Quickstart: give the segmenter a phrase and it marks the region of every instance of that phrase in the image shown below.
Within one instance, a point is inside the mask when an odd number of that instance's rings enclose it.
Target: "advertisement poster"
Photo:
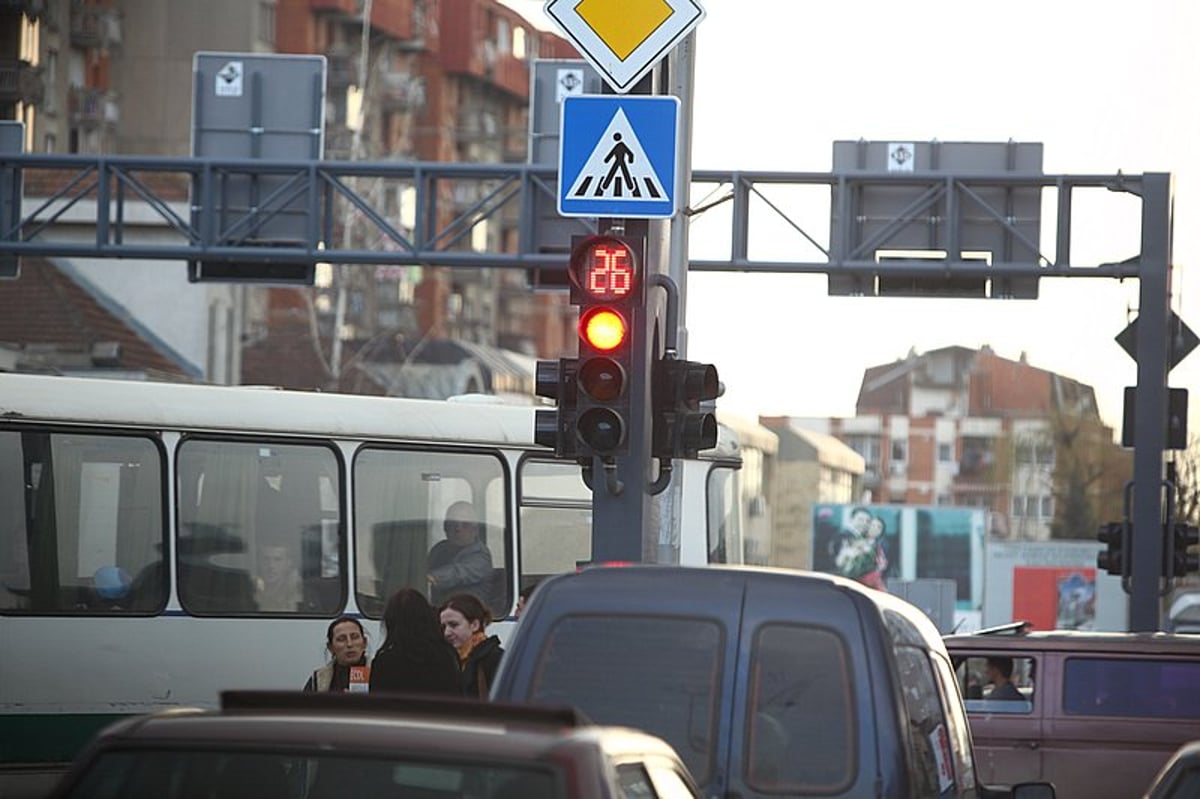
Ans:
[[[957,585],[956,608],[962,610],[978,610],[982,602],[983,553],[987,514],[981,509],[938,506],[817,504],[813,512],[813,569],[847,577],[877,588],[886,589],[888,580],[951,579]]]
[[[1028,621],[1035,630],[1096,630],[1096,569],[1076,567],[1015,567],[1013,571],[1013,618]]]

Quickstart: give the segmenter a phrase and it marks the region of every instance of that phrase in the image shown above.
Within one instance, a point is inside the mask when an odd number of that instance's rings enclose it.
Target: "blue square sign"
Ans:
[[[679,113],[679,99],[673,96],[627,95],[577,95],[564,98],[561,116],[558,209],[561,216],[575,217],[661,218],[673,216],[676,210]]]

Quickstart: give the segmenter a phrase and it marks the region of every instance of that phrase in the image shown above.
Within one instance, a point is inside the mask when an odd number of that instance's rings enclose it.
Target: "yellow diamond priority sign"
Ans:
[[[705,13],[698,0],[546,0],[545,10],[577,48],[596,69],[614,91],[624,94],[702,20]]]

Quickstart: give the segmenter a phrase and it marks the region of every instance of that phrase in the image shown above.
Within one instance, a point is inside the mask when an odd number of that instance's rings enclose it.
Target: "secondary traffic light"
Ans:
[[[535,382],[535,393],[540,396],[556,400],[557,410],[536,410],[534,438],[536,443],[553,448],[557,457],[564,458],[574,457],[577,449],[575,436],[576,402],[577,393],[576,384],[577,359],[566,358],[552,361],[538,361],[536,365]]]
[[[633,377],[633,354],[642,337],[644,292],[642,266],[643,242],[605,234],[573,237],[568,271],[572,302],[579,306],[578,344],[579,354],[576,373],[576,415],[574,421],[578,456],[608,458],[628,453],[631,410],[630,384]]]
[[[1192,572],[1200,571],[1200,554],[1189,553],[1189,549],[1200,544],[1200,527],[1180,522],[1175,524],[1172,531],[1173,539],[1172,546],[1167,548],[1172,556],[1169,568],[1164,570],[1166,577],[1185,577]]]
[[[1107,545],[1106,550],[1097,554],[1097,567],[1114,575],[1128,576],[1130,572],[1127,554],[1127,537],[1128,527],[1125,522],[1110,522],[1100,526],[1097,538],[1100,542]]]
[[[721,391],[719,376],[714,365],[697,362],[662,358],[653,363],[653,455],[661,459],[674,458],[695,458],[700,450],[709,449],[716,446],[718,434],[717,420],[713,412],[701,408],[701,403],[716,399]]]

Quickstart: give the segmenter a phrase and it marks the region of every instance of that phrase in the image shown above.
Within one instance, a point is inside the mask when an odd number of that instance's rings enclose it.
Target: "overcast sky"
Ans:
[[[1200,332],[1200,275],[1188,277],[1200,264],[1200,21],[1200,4],[1185,0],[1074,0],[993,2],[934,0],[906,3],[877,0],[703,0],[707,15],[698,28],[692,149],[693,168],[725,170],[830,171],[834,140],[1042,142],[1047,174],[1173,173],[1175,181],[1174,310]],[[825,277],[728,274],[691,274],[687,287],[688,357],[715,363],[728,390],[720,406],[750,415],[852,416],[863,369],[937,347],[990,345],[1001,357],[1020,358],[1094,386],[1105,419],[1119,429],[1123,386],[1136,383],[1136,365],[1112,339],[1136,312],[1138,283],[1089,278],[1042,280],[1039,301],[828,297]],[[1072,234],[1074,264],[1123,260],[1139,251],[1138,200],[1094,191],[1077,199]],[[785,229],[751,231],[751,256],[814,260]],[[714,213],[693,222],[691,257],[722,257],[729,224]],[[1200,389],[1200,354],[1194,354],[1172,372],[1170,385]],[[553,29],[540,0],[505,0],[536,24]],[[828,240],[827,211],[798,221],[811,235]],[[1192,399],[1192,430],[1200,430],[1200,391]]]

